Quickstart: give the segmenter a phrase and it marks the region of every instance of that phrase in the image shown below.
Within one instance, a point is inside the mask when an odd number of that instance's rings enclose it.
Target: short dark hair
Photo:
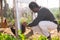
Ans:
[[[36,2],[32,2],[29,4],[29,8],[32,9],[39,7],[37,3]]]

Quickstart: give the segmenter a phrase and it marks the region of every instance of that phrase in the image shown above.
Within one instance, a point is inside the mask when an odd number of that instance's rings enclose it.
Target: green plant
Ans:
[[[54,36],[56,37],[52,37],[52,40],[60,40],[58,36]]]
[[[45,37],[47,36],[39,35],[41,36],[37,39],[40,40],[49,40]],[[60,38],[58,36],[54,36],[53,38],[52,36],[52,40],[60,40]]]
[[[20,33],[22,32],[19,30],[18,31],[19,39],[22,40],[26,40],[25,35]]]
[[[42,35],[39,35],[41,36],[37,39],[40,40],[47,40],[47,37],[46,37]]]
[[[56,21],[59,23],[57,24],[60,24],[60,20]]]
[[[26,17],[22,17],[20,20],[20,24],[23,24],[21,23],[26,22],[26,24],[28,19]]]
[[[0,40],[16,40],[18,39],[13,37],[13,36],[6,34],[0,33]]]
[[[15,20],[13,18],[11,21],[12,25],[16,24],[15,23]]]
[[[7,34],[0,33],[0,40],[18,40],[18,39],[11,35]],[[20,30],[18,31],[19,39],[20,40],[26,40],[25,36],[24,35],[23,33],[22,35]]]

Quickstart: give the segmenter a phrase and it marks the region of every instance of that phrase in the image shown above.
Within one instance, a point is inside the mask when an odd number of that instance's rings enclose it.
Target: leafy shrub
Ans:
[[[59,37],[57,36],[53,37],[52,36],[52,40],[59,40]]]
[[[25,17],[22,17],[20,20],[20,24],[24,23],[22,22],[27,22],[28,24],[27,20],[29,20]]]
[[[26,17],[21,17],[20,22],[21,25],[23,22],[26,22],[28,25],[32,20],[30,16],[29,15],[27,19]]]
[[[19,39],[21,40],[25,40],[26,39],[24,34],[23,33],[22,35],[20,30],[18,30]]]
[[[45,36],[41,35],[40,36],[38,39],[39,40],[48,40]],[[53,38],[52,36],[52,40],[60,40],[60,38],[58,36],[54,36]]]
[[[41,36],[37,39],[40,40],[47,40],[47,37],[46,37],[42,35],[39,35]]]
[[[7,34],[0,33],[0,40],[18,40],[18,39],[11,35]],[[20,40],[25,40],[25,38],[24,34],[21,34],[21,31],[18,31],[19,39]]]
[[[60,24],[60,20],[58,20],[58,24]]]
[[[0,40],[15,40],[17,39],[12,36],[7,34],[6,34],[0,33]]]

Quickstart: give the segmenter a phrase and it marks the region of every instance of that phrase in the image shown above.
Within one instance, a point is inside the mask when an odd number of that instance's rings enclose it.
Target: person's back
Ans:
[[[41,17],[42,18],[44,18],[39,20],[44,21],[46,21],[44,20],[49,21],[54,21],[55,19],[55,18],[50,10],[44,7],[40,8],[40,10],[38,12],[39,19]]]

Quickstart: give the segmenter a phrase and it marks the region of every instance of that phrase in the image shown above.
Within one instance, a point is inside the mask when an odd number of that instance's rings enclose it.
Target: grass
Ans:
[[[0,40],[18,40],[18,39],[13,37],[13,36],[6,34],[0,33]],[[31,40],[26,38],[25,38],[24,34],[19,34],[19,39],[22,40]],[[45,36],[41,35],[40,36],[38,39],[39,40],[48,40]],[[60,38],[57,36],[53,37],[52,36],[52,40],[60,40]],[[33,38],[32,40],[37,40],[37,38]],[[19,31],[19,33],[20,33],[20,32]]]

